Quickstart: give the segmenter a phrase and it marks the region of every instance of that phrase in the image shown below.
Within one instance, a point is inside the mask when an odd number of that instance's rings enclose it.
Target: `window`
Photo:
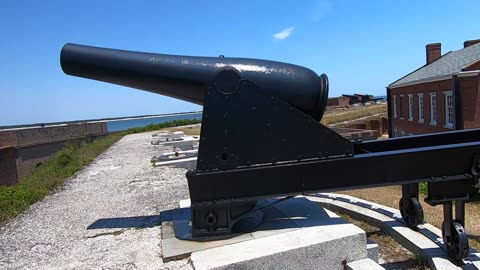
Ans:
[[[404,95],[400,95],[399,100],[398,110],[399,110],[398,112],[400,119],[404,119],[402,111],[403,107],[402,109],[402,102]]]
[[[437,105],[436,94],[437,93],[433,92],[431,93],[430,94],[430,124],[432,125],[436,125],[437,123]]]
[[[394,94],[393,99],[393,117],[396,118],[397,118],[397,98]]]
[[[413,100],[413,96],[412,94],[408,94],[408,100],[409,112],[409,116],[408,120],[410,121],[413,121],[414,107]]]
[[[446,91],[445,93],[444,91],[445,99],[445,124],[446,122],[445,127],[449,128],[453,128],[454,117],[453,108],[453,98],[452,91]]]
[[[424,100],[423,93],[419,93],[421,94],[418,94],[418,123],[423,123],[424,121]]]
[[[401,135],[402,137],[405,136],[405,131],[401,130]]]

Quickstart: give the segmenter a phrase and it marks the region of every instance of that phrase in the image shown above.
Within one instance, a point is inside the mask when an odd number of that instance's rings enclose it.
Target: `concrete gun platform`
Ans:
[[[162,251],[164,259],[168,260],[191,255],[192,266],[196,269],[335,269],[344,269],[345,264],[367,258],[367,241],[365,231],[347,222],[332,212],[324,209],[317,204],[304,197],[296,197],[276,203],[274,199],[266,199],[259,202],[262,211],[264,215],[264,222],[252,231],[227,240],[200,242],[176,239],[172,230],[186,230],[177,226],[172,226],[172,221],[166,220],[162,223]],[[176,217],[182,217],[184,212],[190,210],[186,208],[181,208],[174,211],[169,211],[168,216],[175,222]],[[181,202],[182,207],[190,203]]]

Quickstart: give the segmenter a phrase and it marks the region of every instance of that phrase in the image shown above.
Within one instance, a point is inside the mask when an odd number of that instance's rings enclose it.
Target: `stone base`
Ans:
[[[382,267],[372,260],[370,259],[363,259],[354,262],[348,263],[346,266],[346,270],[382,270],[386,269]]]
[[[360,220],[373,226],[380,228],[408,250],[425,258],[431,269],[480,269],[480,257],[472,247],[470,250],[470,256],[462,261],[463,266],[459,266],[457,262],[453,261],[447,253],[441,234],[441,230],[427,223],[419,224],[416,230],[412,230],[401,221],[401,216],[398,210],[371,202],[346,195],[329,193],[317,193],[308,198],[317,202],[324,207],[340,213],[348,215],[355,219]]]
[[[162,253],[164,260],[168,260],[185,257],[191,255],[191,261],[194,269],[336,269],[343,269],[347,263],[367,258],[367,244],[365,232],[356,226],[347,222],[332,212],[324,209],[317,204],[303,197],[296,197],[264,208],[264,223],[251,232],[227,240],[203,242],[180,240],[174,237],[172,222],[164,220],[162,224]],[[174,211],[167,214],[173,219],[176,215]],[[175,211],[188,211],[187,207]],[[185,206],[185,202],[181,203]]]

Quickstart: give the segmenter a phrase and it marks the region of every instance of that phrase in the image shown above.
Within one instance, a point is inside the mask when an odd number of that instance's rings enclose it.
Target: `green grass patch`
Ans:
[[[419,183],[419,193],[422,195],[426,195],[424,196],[428,195],[428,184],[425,182],[421,182],[423,183]]]
[[[156,124],[150,124],[144,127],[134,128],[132,128],[126,131],[126,134],[131,134],[145,132],[159,130],[159,129],[172,127],[189,125],[201,123],[201,119],[184,119],[182,120],[177,120]]]
[[[42,165],[34,169],[31,174],[21,179],[17,185],[6,187],[0,185],[0,225],[4,224],[10,219],[21,213],[34,203],[42,199],[51,192],[61,185],[76,173],[81,170],[99,155],[124,136],[130,134],[156,130],[171,127],[200,123],[199,119],[187,120],[178,120],[155,124],[140,128],[135,128],[125,131],[111,134],[105,137],[101,138],[85,143],[76,143],[68,142],[63,149],[59,151],[55,154]]]
[[[369,106],[361,107],[357,109],[353,109],[339,112],[334,112],[325,114],[321,121],[322,125],[328,125],[356,119],[373,115],[381,113],[387,113],[387,105],[373,105]]]

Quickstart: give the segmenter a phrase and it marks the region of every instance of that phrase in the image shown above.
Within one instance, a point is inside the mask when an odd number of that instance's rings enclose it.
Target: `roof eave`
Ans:
[[[476,76],[480,74],[480,70],[475,70],[473,71],[468,71],[456,72],[448,74],[432,77],[419,80],[412,81],[404,83],[396,84],[391,84],[387,87],[391,89],[423,83],[425,83],[439,81],[450,79],[452,76],[456,75],[460,77],[465,77]]]

